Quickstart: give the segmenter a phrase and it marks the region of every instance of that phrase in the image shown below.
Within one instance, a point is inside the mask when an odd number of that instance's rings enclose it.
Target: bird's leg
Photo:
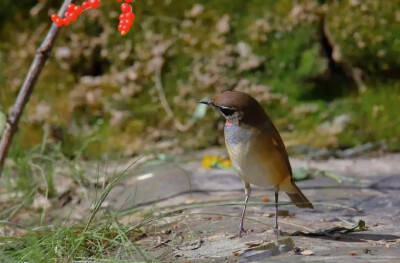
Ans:
[[[243,231],[244,233],[245,231],[243,225],[245,214],[248,201],[251,192],[251,188],[249,183],[245,182],[244,181],[245,193],[245,203],[242,212],[241,219],[239,227],[239,231],[238,236],[241,237]]]
[[[276,189],[275,192],[275,228],[274,226],[275,230],[278,230],[278,201],[279,193]]]

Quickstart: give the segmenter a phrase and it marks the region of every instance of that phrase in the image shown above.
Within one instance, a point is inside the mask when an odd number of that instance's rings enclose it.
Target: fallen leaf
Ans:
[[[262,198],[261,201],[264,202],[268,202],[269,200],[268,196],[266,196]]]
[[[218,156],[212,155],[205,155],[202,161],[202,167],[207,169],[208,168],[219,168],[221,169],[231,167],[231,161],[227,159]]]
[[[349,255],[352,256],[358,256],[360,255],[356,252],[349,252]]]
[[[342,227],[340,226],[327,229],[323,230],[311,231],[313,232],[296,231],[290,234],[292,236],[327,236],[336,239],[340,239],[342,234],[359,231],[364,231],[368,228],[365,225],[365,221],[361,220],[359,220],[357,224],[352,227],[348,228],[349,227]]]
[[[255,241],[245,242],[244,244],[249,247],[251,248],[254,247],[258,246],[264,243],[264,241],[260,240],[262,241]]]
[[[193,198],[189,198],[185,200],[185,204],[191,204],[195,202],[197,200]]]
[[[293,174],[292,176],[295,181],[305,180],[308,179],[312,178],[315,173],[315,171],[312,171],[303,167],[301,167],[293,169]]]
[[[311,255],[315,255],[313,251],[309,250],[304,250],[300,252],[300,255],[308,255],[306,256]]]
[[[291,216],[291,215],[288,210],[278,210],[278,217],[284,217]],[[275,213],[268,213],[267,216],[270,217],[274,217],[275,215]]]

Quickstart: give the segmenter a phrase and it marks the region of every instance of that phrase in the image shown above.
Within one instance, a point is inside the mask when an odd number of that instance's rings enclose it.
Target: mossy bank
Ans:
[[[46,140],[48,145],[59,145],[65,154],[71,157],[82,151],[85,156],[97,157],[106,151],[131,155],[150,150],[165,151],[179,151],[198,148],[221,143],[221,121],[218,115],[210,110],[202,120],[191,121],[199,99],[212,96],[224,90],[236,89],[250,92],[262,102],[283,135],[288,146],[305,144],[317,147],[351,147],[362,143],[384,141],[390,149],[400,150],[400,81],[400,1],[350,1],[232,0],[206,1],[138,1],[133,4],[136,20],[128,36],[122,37],[117,32],[119,5],[114,1],[103,1],[99,9],[84,13],[78,21],[62,29],[51,57],[42,74],[23,117],[13,148],[14,153],[23,151]],[[0,10],[0,104],[5,112],[10,109],[36,50],[50,25],[49,14],[54,13],[62,1],[26,1],[16,4],[9,0],[2,2]],[[161,101],[164,95],[173,112],[168,113]]]

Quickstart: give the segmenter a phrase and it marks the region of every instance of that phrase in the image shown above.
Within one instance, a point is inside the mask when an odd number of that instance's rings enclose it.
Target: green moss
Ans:
[[[387,84],[377,84],[374,88],[369,90],[357,97],[352,97],[341,102],[342,111],[350,113],[352,117],[352,122],[347,128],[344,133],[340,134],[339,139],[343,147],[350,146],[355,144],[380,141],[385,141],[390,149],[400,149],[400,116],[398,113],[400,109],[400,85],[397,83],[389,83]]]
[[[352,4],[351,1],[338,1],[330,6],[331,10],[327,20],[329,29],[335,42],[339,46],[343,56],[344,61],[354,66],[373,72],[391,71],[391,69],[398,69],[400,66],[400,58],[398,55],[400,52],[400,28],[397,16],[399,11],[400,0],[386,1],[376,1],[368,0],[366,1],[359,1],[359,4]]]

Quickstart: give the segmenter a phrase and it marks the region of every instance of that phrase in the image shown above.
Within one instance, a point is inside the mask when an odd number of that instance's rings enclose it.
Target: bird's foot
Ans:
[[[274,230],[273,230],[275,235],[279,236],[280,235],[283,233],[279,228],[274,228]]]
[[[235,235],[229,238],[230,239],[240,238],[244,236],[245,235],[247,235],[250,231],[243,230],[245,229],[243,227],[239,227],[239,229],[238,234]]]
[[[247,234],[247,233],[246,229],[245,231],[243,227],[239,227],[238,237],[242,237],[243,234]]]

